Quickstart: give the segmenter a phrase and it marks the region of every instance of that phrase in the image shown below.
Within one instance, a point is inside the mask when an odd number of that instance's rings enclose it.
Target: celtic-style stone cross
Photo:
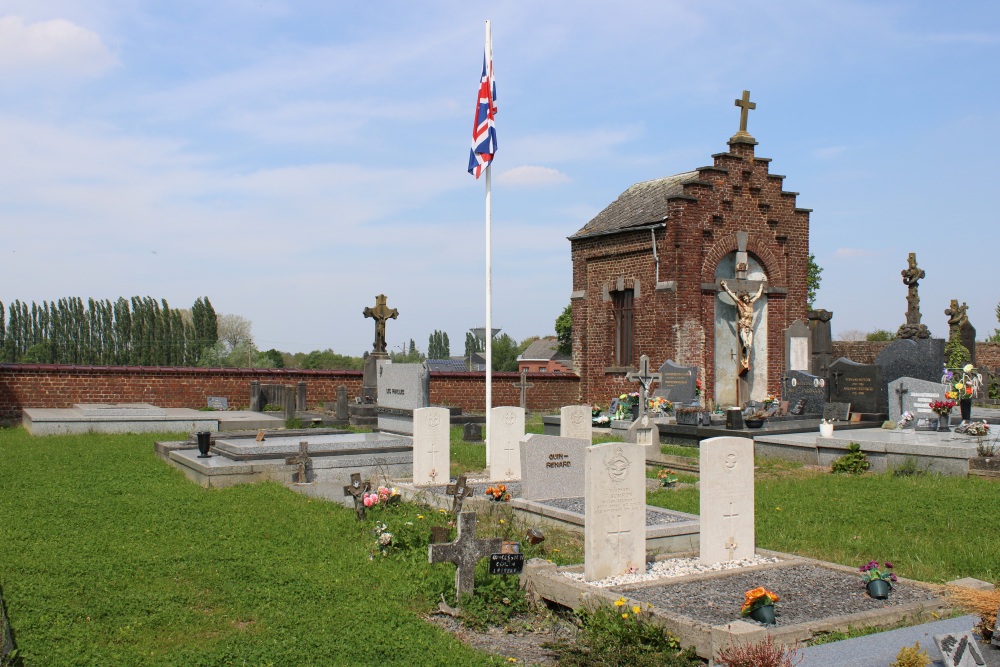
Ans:
[[[472,512],[461,512],[458,517],[458,532],[456,540],[450,543],[429,545],[429,563],[453,562],[457,565],[455,580],[457,597],[474,594],[474,574],[477,561],[493,553],[499,553],[501,546],[502,538],[476,539],[476,514]]]
[[[457,483],[447,485],[445,494],[452,497],[452,506],[451,511],[453,515],[458,515],[461,513],[464,499],[471,496],[474,491],[467,483],[467,477],[464,475],[458,476]]]
[[[919,308],[919,296],[918,291],[919,281],[925,277],[925,271],[917,266],[916,253],[908,253],[908,268],[904,269],[901,273],[904,284],[908,289],[907,300],[908,306],[906,314],[906,323],[900,327],[897,333],[897,338],[906,339],[923,339],[930,338],[930,332],[926,326],[921,323],[921,314]]]
[[[296,456],[286,457],[285,461],[286,465],[298,465],[297,483],[302,484],[308,483],[307,470],[312,460],[308,453],[308,441],[301,441],[299,444],[299,451]]]
[[[353,497],[357,520],[361,521],[365,519],[365,507],[363,501],[363,495],[370,491],[370,483],[366,481],[362,482],[361,473],[352,473],[350,477],[351,483],[344,487],[344,497],[349,496]]]
[[[383,294],[376,295],[376,304],[374,308],[370,307],[366,307],[363,312],[364,317],[374,319],[376,324],[376,335],[373,348],[373,351],[377,353],[386,353],[385,323],[387,319],[396,319],[398,316],[398,310],[388,308],[386,304],[387,297]]]

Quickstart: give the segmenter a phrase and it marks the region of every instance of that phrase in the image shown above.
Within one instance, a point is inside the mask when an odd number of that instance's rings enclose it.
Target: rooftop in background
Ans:
[[[667,202],[670,198],[684,195],[684,184],[697,180],[699,175],[697,171],[690,171],[667,177],[636,183],[630,187],[575,234],[569,238],[574,239],[613,233],[636,227],[640,227],[663,222],[667,217]]]
[[[530,372],[573,372],[572,360],[570,356],[558,352],[558,342],[555,337],[537,339],[518,357],[519,371],[526,369]]]
[[[464,372],[468,370],[466,363],[462,357],[457,358],[441,359],[427,359],[425,363],[430,372]]]

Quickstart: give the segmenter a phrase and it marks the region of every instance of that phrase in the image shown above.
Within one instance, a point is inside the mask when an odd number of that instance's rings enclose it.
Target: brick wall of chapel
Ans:
[[[713,166],[699,168],[699,179],[684,186],[684,195],[669,200],[667,225],[653,230],[660,262],[659,281],[676,281],[675,291],[655,291],[656,273],[650,230],[632,231],[577,240],[572,243],[573,293],[574,364],[581,376],[581,399],[605,404],[611,396],[636,387],[624,378],[624,371],[612,371],[614,327],[610,302],[602,300],[604,283],[614,287],[618,279],[640,282],[639,296],[635,300],[635,361],[645,353],[656,367],[669,357],[683,364],[700,366],[707,396],[714,396],[714,290],[703,289],[701,284],[714,282],[715,267],[724,256],[736,250],[736,231],[749,231],[748,250],[767,271],[770,285],[787,289],[787,293],[768,294],[768,362],[769,392],[776,393],[784,366],[783,330],[795,319],[805,319],[809,211],[796,208],[796,193],[782,191],[783,176],[769,173],[770,159],[754,157],[754,144],[733,140],[729,152],[713,155]]]

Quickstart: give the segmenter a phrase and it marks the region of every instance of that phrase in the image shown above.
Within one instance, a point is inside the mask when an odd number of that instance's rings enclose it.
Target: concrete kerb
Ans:
[[[723,625],[712,626],[656,608],[650,610],[650,618],[678,639],[683,646],[693,646],[700,657],[710,659],[729,645],[759,641],[769,634],[778,642],[787,645],[795,645],[807,641],[818,633],[841,631],[876,626],[891,626],[908,620],[915,624],[934,619],[935,615],[950,607],[942,600],[930,603],[916,602],[786,626],[767,628],[737,619]],[[562,572],[581,572],[582,566],[558,567],[546,561],[533,559],[525,566],[521,584],[535,595],[573,609],[601,604],[613,604],[622,594],[595,587],[563,576]],[[854,568],[812,559],[758,549],[758,555],[780,558],[780,563],[752,566],[741,571],[753,571],[809,564],[845,573],[858,574]],[[671,579],[672,584],[708,580],[731,576],[732,570],[684,576]],[[900,578],[900,582],[937,591],[942,589],[937,585]],[[661,580],[630,585],[634,587],[661,585]],[[629,606],[641,604],[626,594]]]

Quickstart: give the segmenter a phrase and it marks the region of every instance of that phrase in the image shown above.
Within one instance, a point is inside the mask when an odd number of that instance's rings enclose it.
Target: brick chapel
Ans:
[[[705,398],[719,405],[735,405],[779,393],[781,373],[786,369],[784,331],[796,320],[806,321],[810,210],[796,207],[797,193],[783,190],[784,176],[770,173],[770,158],[755,157],[756,140],[747,132],[747,113],[755,107],[746,90],[735,106],[741,107],[740,129],[728,142],[728,151],[712,155],[712,165],[633,185],[570,238],[573,270],[572,315],[573,363],[581,378],[581,400],[597,405],[607,404],[613,395],[638,389],[625,375],[638,366],[640,355],[648,355],[653,370],[669,359],[686,366],[697,366]],[[739,310],[731,295],[741,299]]]

